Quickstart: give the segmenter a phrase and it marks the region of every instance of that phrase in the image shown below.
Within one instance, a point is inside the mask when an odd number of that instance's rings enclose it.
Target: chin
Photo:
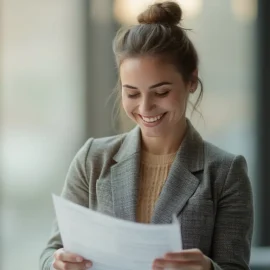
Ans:
[[[142,134],[145,136],[150,137],[160,137],[164,136],[164,131],[152,128],[151,130],[151,128],[149,129],[150,128],[141,127]]]

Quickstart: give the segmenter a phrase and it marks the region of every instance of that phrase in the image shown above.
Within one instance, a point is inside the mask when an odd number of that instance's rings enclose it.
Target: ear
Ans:
[[[193,73],[192,72],[192,77],[190,85],[190,90],[188,90],[192,93],[194,93],[198,87],[198,69],[195,69]]]

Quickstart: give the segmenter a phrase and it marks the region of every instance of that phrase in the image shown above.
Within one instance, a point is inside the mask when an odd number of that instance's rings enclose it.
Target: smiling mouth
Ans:
[[[158,116],[147,117],[140,115],[141,119],[146,123],[154,123],[160,120],[166,113],[162,113],[164,114],[156,115]]]

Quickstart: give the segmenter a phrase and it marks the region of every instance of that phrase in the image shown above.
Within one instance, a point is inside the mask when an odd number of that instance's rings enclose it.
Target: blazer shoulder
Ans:
[[[212,180],[215,187],[217,194],[217,198],[222,198],[220,197],[225,196],[227,191],[232,193],[235,192],[237,193],[240,190],[247,190],[247,196],[249,196],[251,192],[251,186],[248,174],[248,169],[246,159],[241,155],[235,155],[224,150],[208,142],[205,142],[205,170],[212,176]]]
[[[231,167],[234,162],[238,160],[240,160],[246,163],[245,158],[241,155],[236,155],[218,147],[215,145],[207,141],[204,141],[204,151],[205,161],[208,165],[217,169],[222,168],[223,171],[226,170],[228,171]]]
[[[123,142],[126,136],[126,133],[122,133],[124,134],[119,134],[117,135],[98,138],[90,138],[86,144],[87,149],[88,147],[88,152],[87,159],[96,160],[102,160],[106,159],[111,158],[117,153]]]

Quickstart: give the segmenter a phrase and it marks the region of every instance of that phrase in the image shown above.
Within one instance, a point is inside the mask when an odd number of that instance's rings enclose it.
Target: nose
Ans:
[[[152,101],[154,100],[150,100],[152,99],[148,97],[144,97],[141,101],[140,108],[141,113],[144,114],[152,110],[155,106],[154,102]]]

